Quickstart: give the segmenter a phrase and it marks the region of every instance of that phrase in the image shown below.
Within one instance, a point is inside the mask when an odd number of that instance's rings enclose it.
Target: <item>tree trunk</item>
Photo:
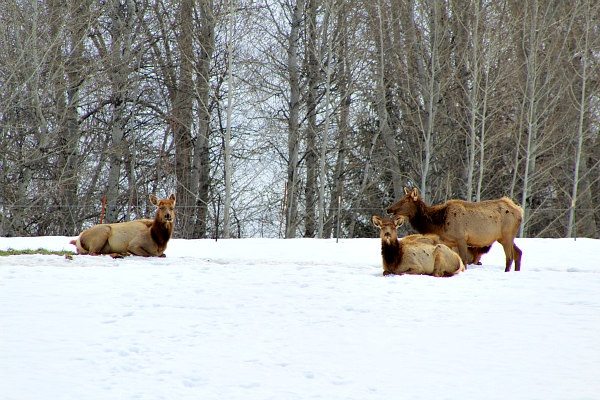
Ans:
[[[578,196],[578,192],[580,181],[580,172],[582,156],[584,138],[587,128],[585,122],[585,118],[587,111],[587,95],[586,91],[588,76],[588,67],[587,63],[589,48],[589,33],[591,29],[589,17],[589,6],[587,12],[583,14],[586,21],[586,25],[583,30],[583,46],[579,51],[581,58],[581,73],[579,82],[575,83],[579,92],[579,100],[577,106],[579,110],[579,115],[577,129],[577,140],[574,161],[574,166],[573,179],[571,191],[571,202],[569,207],[569,211],[566,236],[569,237],[576,237],[577,233],[575,227],[575,214],[577,206]]]
[[[291,27],[288,43],[288,54],[287,65],[288,79],[290,90],[290,98],[288,124],[288,153],[287,176],[285,206],[286,223],[285,226],[285,238],[294,238],[298,224],[297,205],[298,200],[297,195],[299,151],[299,125],[300,91],[298,52],[299,45],[300,29],[303,18],[304,0],[297,0],[293,8]]]
[[[520,229],[519,237],[526,237],[531,205],[528,202],[532,185],[530,179],[536,170],[537,137],[538,127],[537,99],[538,93],[537,82],[538,76],[537,72],[539,67],[537,60],[538,35],[537,30],[537,15],[538,9],[537,0],[533,0],[530,20],[524,19],[528,23],[530,28],[528,36],[527,48],[524,52],[525,65],[526,71],[526,86],[525,119],[527,130],[525,161],[525,169],[523,175],[522,197],[521,202],[524,209],[524,217]]]
[[[84,43],[87,33],[87,17],[85,4],[74,5],[72,24],[69,40],[68,57],[65,61],[64,79],[58,78],[56,89],[59,126],[58,139],[58,156],[57,165],[59,189],[59,228],[58,233],[62,235],[75,235],[77,218],[76,213],[78,178],[78,167],[79,157],[78,150],[80,135],[78,120],[79,92],[85,78],[83,55]],[[61,6],[53,2],[51,6],[54,12],[64,12]]]
[[[468,91],[469,117],[468,145],[467,150],[468,157],[467,174],[467,183],[465,200],[472,202],[474,187],[475,164],[477,149],[478,123],[477,125],[480,106],[479,101],[479,82],[480,78],[479,61],[480,56],[479,51],[479,20],[480,16],[479,1],[473,2],[473,23],[471,27],[471,46],[468,46],[469,50],[467,54],[470,56],[469,69],[470,74],[471,88],[467,87],[468,83],[464,83],[464,89]],[[467,11],[472,11],[468,7]]]
[[[195,197],[194,205],[196,210],[193,237],[198,238],[204,238],[207,234],[207,224],[210,182],[210,159],[209,148],[211,107],[210,106],[210,66],[215,46],[214,35],[215,21],[213,0],[199,0],[202,23],[200,39],[200,54],[197,64],[197,77],[196,81],[198,100],[198,132],[194,146],[194,155],[192,173],[192,193]]]
[[[385,19],[383,13],[381,1],[378,1],[376,5],[369,7],[373,24],[374,35],[378,53],[377,64],[377,94],[376,107],[379,120],[379,126],[381,134],[385,147],[386,158],[392,181],[395,199],[400,197],[403,192],[403,186],[401,175],[398,150],[396,142],[395,133],[390,123],[390,117],[388,113],[388,91],[390,91],[387,73],[385,52],[389,45],[390,41],[387,33],[388,27]]]
[[[336,150],[337,156],[333,176],[328,217],[325,222],[324,231],[324,237],[331,237],[334,229],[334,223],[341,216],[340,201],[343,195],[344,177],[347,153],[347,138],[351,131],[351,127],[349,119],[350,115],[351,97],[351,72],[349,56],[348,34],[347,9],[345,5],[341,5],[339,11],[336,16],[337,21],[337,34],[335,43],[335,55],[338,61],[336,65],[337,70],[336,73],[340,100],[337,126],[338,130],[336,145]]]
[[[232,62],[233,56],[233,40],[232,36],[233,32],[234,15],[233,0],[229,0],[229,9],[227,47],[227,61],[228,65],[227,72],[227,85],[228,89],[227,96],[227,124],[224,143],[224,152],[225,166],[224,170],[225,190],[225,194],[223,216],[223,238],[230,238],[230,220],[231,198],[232,175],[231,158],[231,135],[232,113],[234,86],[232,71],[233,66]]]
[[[192,234],[194,211],[194,194],[191,190],[191,173],[192,143],[191,132],[194,89],[193,82],[193,62],[194,55],[192,41],[194,0],[182,0],[179,9],[179,29],[177,40],[180,58],[179,63],[179,71],[172,112],[172,126],[175,145],[175,173],[177,181],[177,202],[179,216],[177,220],[179,227],[178,232],[184,238],[192,238]]]
[[[110,35],[111,41],[109,50],[100,48],[99,52],[107,51],[109,67],[109,78],[112,92],[111,101],[112,109],[111,132],[111,144],[109,148],[109,171],[106,192],[107,204],[105,222],[117,222],[119,210],[119,183],[127,146],[125,139],[126,115],[125,117],[126,97],[128,92],[129,76],[129,68],[131,45],[130,34],[132,14],[136,7],[128,1],[123,5],[119,2],[114,2],[112,6]]]
[[[319,59],[317,53],[316,0],[307,0],[306,16],[307,43],[306,48],[305,69],[307,72],[308,87],[306,104],[307,110],[306,149],[306,175],[305,198],[305,230],[304,237],[315,237],[315,221],[317,198],[317,147],[316,143],[317,133],[317,101],[319,80]]]

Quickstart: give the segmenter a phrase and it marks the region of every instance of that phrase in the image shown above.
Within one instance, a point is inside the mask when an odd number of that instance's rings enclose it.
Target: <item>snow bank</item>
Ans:
[[[600,241],[588,239],[519,239],[518,244],[524,250],[522,272],[504,273],[504,253],[498,244],[483,259],[484,266],[471,266],[467,271],[449,279],[422,276],[382,277],[378,239],[326,240],[298,239],[187,240],[173,239],[164,258],[129,258],[117,260],[106,257],[76,256],[71,261],[59,256],[24,255],[0,258],[0,390],[1,399],[375,399],[596,399],[600,390]],[[37,238],[0,238],[0,248],[72,250],[67,237],[41,237]]]

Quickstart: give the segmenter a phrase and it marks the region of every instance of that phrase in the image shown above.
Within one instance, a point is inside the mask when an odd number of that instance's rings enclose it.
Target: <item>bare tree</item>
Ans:
[[[391,48],[391,40],[387,33],[390,26],[394,21],[389,21],[386,17],[388,14],[384,8],[382,0],[380,0],[377,3],[367,2],[373,31],[372,32],[377,50],[376,67],[376,82],[377,88],[376,99],[376,106],[382,138],[387,152],[388,167],[391,174],[395,197],[400,196],[402,189],[402,181],[400,177],[400,166],[398,158],[398,151],[395,139],[395,133],[390,121],[388,103],[392,100],[387,97],[391,90],[392,83],[391,78],[392,72],[386,59],[385,54],[387,49]]]
[[[306,109],[307,114],[306,119],[307,123],[306,130],[306,153],[305,157],[306,172],[305,195],[305,212],[304,237],[313,237],[315,234],[316,223],[317,184],[317,125],[318,87],[320,83],[320,72],[319,57],[317,47],[317,4],[316,0],[307,0],[305,7],[306,16],[305,20],[306,30],[306,46],[304,61],[307,78]]]
[[[194,237],[206,237],[207,227],[210,183],[210,136],[211,104],[210,68],[215,48],[215,32],[216,21],[213,0],[199,0],[200,27],[198,40],[199,44],[196,66],[196,88],[198,103],[198,130],[194,145],[194,154],[191,184],[191,191],[195,196],[195,205],[197,212],[195,218]]]
[[[304,0],[298,0],[292,5],[291,28],[289,36],[287,53],[288,57],[287,62],[290,96],[288,123],[288,156],[285,211],[286,209],[285,238],[293,238],[298,225],[297,206],[298,200],[297,196],[299,173],[299,148],[300,144],[299,125],[300,97],[299,62],[298,57],[299,47],[300,31],[304,10]]]
[[[585,192],[587,196],[586,206],[590,208],[592,204],[589,187],[589,180],[587,176],[581,177],[580,172],[582,168],[582,157],[585,153],[583,147],[585,138],[589,135],[589,104],[590,64],[589,60],[591,56],[590,47],[592,43],[591,35],[593,31],[592,18],[598,15],[599,8],[597,4],[593,6],[589,0],[584,0],[581,5],[579,18],[583,21],[580,37],[575,37],[577,54],[573,57],[579,67],[575,72],[577,77],[575,86],[576,90],[573,92],[574,102],[578,110],[578,115],[572,184],[571,193],[571,202],[569,208],[566,236],[571,237],[576,236],[576,212],[579,195],[579,188],[582,183],[588,183],[588,188]],[[593,210],[589,209],[583,212],[583,220],[590,224],[594,225]],[[596,226],[590,226],[584,235],[593,235],[596,230]]]
[[[335,30],[332,36],[327,42],[328,46],[332,46],[328,52],[327,73],[331,73],[332,51],[336,61],[335,68],[336,68],[338,99],[337,113],[333,116],[337,121],[337,133],[335,149],[336,159],[333,169],[333,177],[330,192],[330,202],[326,220],[324,222],[324,237],[331,237],[334,227],[334,221],[340,218],[344,184],[344,178],[347,160],[347,137],[351,133],[350,116],[350,109],[352,97],[351,53],[349,47],[349,31],[350,8],[347,3],[333,4],[330,18],[337,20]],[[330,123],[326,123],[327,128]]]
[[[119,197],[121,175],[126,157],[129,144],[126,137],[127,124],[130,117],[127,113],[131,92],[135,92],[132,77],[130,72],[135,69],[134,26],[137,21],[136,14],[138,10],[135,3],[131,0],[123,3],[119,2],[112,2],[108,7],[108,25],[106,38],[102,26],[95,30],[94,34],[90,35],[100,57],[106,67],[106,72],[110,86],[110,98],[105,101],[111,105],[110,130],[110,144],[107,148],[109,155],[108,175],[105,194],[107,202],[105,220],[107,222],[117,222],[119,214],[123,212],[123,199]]]

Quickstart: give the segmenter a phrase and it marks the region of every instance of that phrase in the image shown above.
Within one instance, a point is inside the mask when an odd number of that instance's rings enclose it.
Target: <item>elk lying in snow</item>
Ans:
[[[481,260],[482,255],[488,253],[491,248],[491,245],[487,246],[479,247],[467,246],[467,260],[464,262],[466,270],[468,264],[481,265],[480,258]],[[421,237],[428,237],[436,239],[436,243],[442,243],[449,247],[458,254],[459,250],[455,243],[450,243],[442,241],[440,237],[436,234],[420,234]],[[406,219],[405,217],[400,216],[395,219],[397,227],[399,227],[403,224]]]
[[[372,219],[373,224],[380,229],[381,247],[383,266],[383,275],[396,274],[409,274],[430,275],[438,277],[455,275],[465,269],[464,265],[458,254],[442,243],[437,235],[409,235],[399,241],[397,235],[398,222],[403,218],[392,220],[374,215]]]
[[[509,272],[514,259],[516,272],[520,270],[522,252],[514,242],[523,218],[523,209],[505,196],[499,199],[476,202],[470,202],[459,200],[450,200],[443,204],[430,206],[426,205],[422,200],[416,188],[411,190],[404,188],[405,196],[388,208],[387,212],[393,214],[395,218],[402,216],[407,217],[412,227],[420,233],[433,233],[438,235],[444,243],[452,247],[456,247],[463,262],[468,262],[468,247],[488,249],[496,240],[502,245],[506,256],[505,272]]]
[[[114,257],[121,257],[130,254],[141,256],[153,256],[164,257],[164,253],[173,230],[175,215],[174,207],[176,200],[175,194],[171,194],[167,199],[159,199],[152,194],[149,201],[158,208],[154,219],[142,219],[119,223],[105,224],[99,224],[83,231],[76,240],[71,241],[77,248],[78,254],[88,254],[92,255],[109,254]]]

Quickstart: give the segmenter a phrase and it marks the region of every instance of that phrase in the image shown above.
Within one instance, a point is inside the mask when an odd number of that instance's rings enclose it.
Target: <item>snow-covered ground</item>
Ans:
[[[420,276],[382,277],[379,239],[329,240],[175,240],[170,241],[166,258],[129,258],[116,260],[107,257],[75,256],[72,261],[60,256],[27,255],[0,257],[0,396],[1,400],[214,399],[240,400],[347,399],[600,399],[600,239],[518,239],[524,254],[521,273],[504,273],[503,249],[497,244],[483,259],[484,266],[471,266],[467,271],[449,279]],[[65,237],[0,238],[0,249],[72,249]]]

